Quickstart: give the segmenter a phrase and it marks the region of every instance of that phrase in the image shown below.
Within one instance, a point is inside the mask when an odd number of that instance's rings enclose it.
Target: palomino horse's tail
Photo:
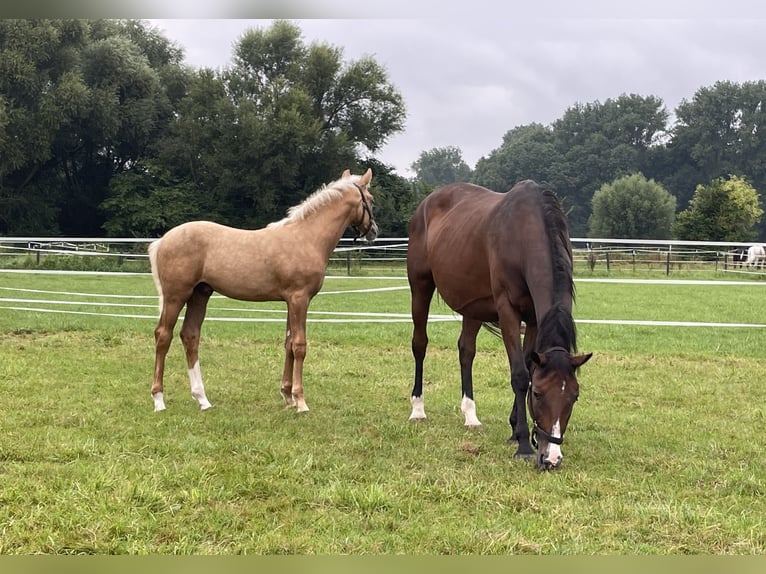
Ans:
[[[151,267],[151,272],[159,297],[159,313],[162,314],[163,306],[163,292],[157,268],[157,251],[161,240],[159,239],[150,244],[148,249],[149,259]]]

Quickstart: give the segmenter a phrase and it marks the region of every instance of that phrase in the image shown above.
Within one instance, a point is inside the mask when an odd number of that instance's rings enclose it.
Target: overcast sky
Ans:
[[[550,5],[541,0],[536,11],[519,17],[518,11],[502,8],[474,13],[444,11],[437,18],[363,19],[290,19],[301,28],[305,42],[326,42],[343,49],[345,62],[370,54],[387,69],[390,81],[401,91],[407,108],[406,130],[392,137],[377,156],[405,176],[413,175],[408,169],[422,151],[437,147],[458,146],[469,166],[501,145],[503,135],[513,127],[534,122],[549,125],[577,102],[603,101],[627,93],[659,96],[671,113],[682,99],[691,99],[699,88],[723,79],[738,82],[766,79],[766,3],[734,0],[708,10],[703,2],[645,0],[643,13],[606,13],[606,18],[594,18],[596,1],[589,2],[590,9],[577,14],[570,3],[565,13],[540,9]],[[271,20],[217,19],[172,20],[158,19],[149,21],[185,49],[187,63],[196,67],[224,68],[231,63],[232,46],[247,29],[269,27]]]

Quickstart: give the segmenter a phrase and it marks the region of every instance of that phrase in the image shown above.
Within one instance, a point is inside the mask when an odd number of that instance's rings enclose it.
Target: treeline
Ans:
[[[0,20],[0,235],[157,236],[174,225],[192,219],[209,219],[238,227],[255,228],[282,217],[287,209],[348,168],[357,172],[372,166],[377,218],[384,236],[404,236],[415,204],[436,185],[464,179],[504,192],[521,179],[533,178],[550,186],[564,200],[573,236],[588,235],[594,193],[621,178],[639,174],[658,183],[674,197],[676,212],[686,209],[699,186],[727,190],[721,179],[733,176],[753,187],[761,204],[766,185],[765,82],[720,82],[700,89],[675,109],[673,122],[662,100],[655,96],[622,95],[606,101],[573,105],[551,126],[532,124],[510,128],[500,145],[471,168],[461,159],[459,148],[425,150],[413,164],[416,178],[403,178],[374,155],[405,123],[405,102],[383,67],[370,57],[345,62],[342,48],[330,43],[305,43],[296,24],[277,20],[269,28],[248,30],[233,47],[232,64],[222,69],[193,69],[185,64],[182,49],[145,22],[130,20]],[[762,220],[753,235],[766,239],[766,226]]]
[[[184,64],[182,50],[144,21],[86,20],[0,20],[0,235],[157,236],[172,226],[191,219],[209,219],[240,227],[259,227],[284,216],[286,210],[325,183],[339,178],[344,169],[374,168],[376,184],[383,189],[378,216],[387,222],[386,233],[403,233],[397,213],[410,207],[402,204],[411,194],[412,185],[375,160],[373,155],[391,135],[403,129],[405,104],[383,68],[370,57],[345,63],[341,49],[327,43],[304,44],[299,27],[285,21],[246,32],[233,48],[233,65],[222,70],[192,69]]]
[[[468,169],[459,154],[459,147],[438,148],[423,153],[412,166],[423,180],[434,186],[460,177],[501,192],[507,190],[517,181],[529,178],[547,184],[562,199],[567,210],[572,236],[588,237],[593,196],[603,187],[637,174],[655,182],[675,198],[675,211],[697,210],[693,217],[710,217],[715,210],[699,210],[701,204],[709,205],[710,190],[728,190],[724,183],[733,177],[736,190],[753,188],[761,207],[747,206],[746,218],[758,220],[753,229],[739,234],[738,240],[766,239],[766,222],[760,216],[766,184],[766,81],[760,80],[740,84],[724,81],[699,89],[690,100],[684,100],[676,107],[672,124],[662,99],[655,96],[624,95],[603,102],[577,103],[565,111],[562,117],[548,126],[534,123],[515,127],[506,133],[500,146],[478,161],[474,170]],[[689,238],[708,239],[727,235],[719,230],[705,230],[701,223],[698,232],[688,234]],[[680,222],[676,229],[687,229],[689,217]],[[704,198],[689,204],[699,190]],[[740,216],[721,213],[722,218]]]

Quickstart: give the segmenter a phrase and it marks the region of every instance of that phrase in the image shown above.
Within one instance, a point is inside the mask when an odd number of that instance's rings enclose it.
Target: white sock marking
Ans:
[[[476,412],[476,406],[474,401],[466,396],[463,396],[461,403],[461,410],[465,416],[465,426],[472,427],[478,427],[482,424],[477,417]]]
[[[426,415],[424,409],[424,398],[422,395],[418,397],[411,397],[412,411],[409,420],[422,420],[426,419]]]
[[[166,409],[164,401],[162,392],[158,392],[152,395],[154,403],[154,412],[162,411]]]
[[[212,407],[206,396],[203,384],[199,361],[197,361],[192,369],[188,369],[192,397],[199,403],[201,410],[206,410]]]

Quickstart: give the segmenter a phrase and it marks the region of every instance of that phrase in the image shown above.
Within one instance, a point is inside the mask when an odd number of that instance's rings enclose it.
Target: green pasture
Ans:
[[[426,422],[408,423],[413,364],[410,351],[409,293],[404,278],[329,278],[311,306],[304,384],[310,412],[302,416],[283,408],[278,391],[283,358],[284,304],[252,304],[220,298],[212,299],[199,352],[206,389],[214,408],[202,413],[191,398],[182,347],[177,336],[168,357],[165,384],[167,411],[154,414],[150,394],[157,297],[149,275],[64,275],[0,272],[0,553],[405,554],[762,554],[766,548],[766,475],[761,434],[766,425],[766,331],[765,327],[632,325],[624,321],[671,321],[766,325],[766,285],[750,279],[744,284],[633,284],[578,281],[576,307],[580,349],[595,355],[580,371],[581,393],[563,446],[564,460],[560,470],[543,474],[532,464],[514,459],[507,417],[512,402],[505,354],[498,339],[482,332],[475,364],[475,392],[481,431],[463,428],[456,346],[459,321],[431,322],[425,377]],[[435,299],[432,315],[455,316]],[[741,279],[711,272],[694,278]],[[264,317],[275,322],[227,320]],[[618,324],[593,324],[589,320],[617,320]]]

